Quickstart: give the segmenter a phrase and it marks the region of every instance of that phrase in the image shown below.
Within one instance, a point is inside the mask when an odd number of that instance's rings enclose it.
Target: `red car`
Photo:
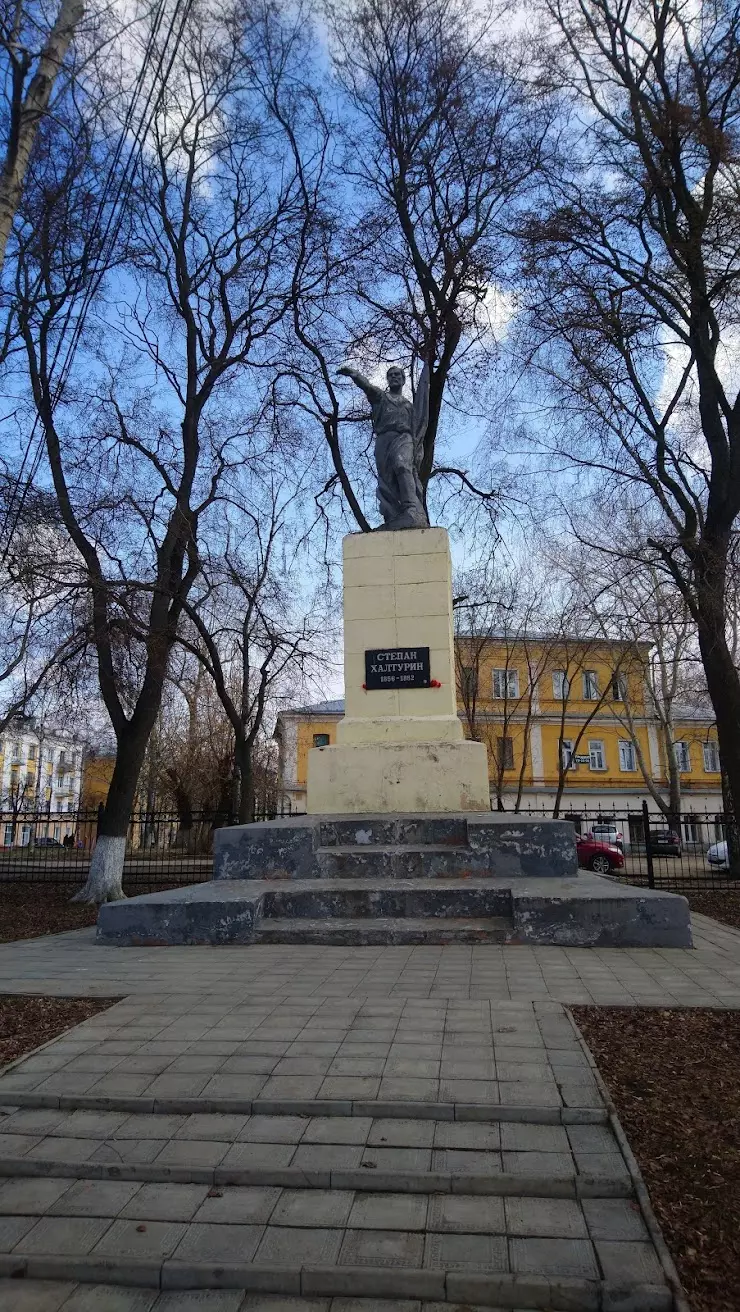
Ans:
[[[577,837],[577,843],[578,865],[602,874],[606,874],[615,869],[620,869],[624,867],[624,856],[622,850],[615,845],[598,841],[589,837]]]

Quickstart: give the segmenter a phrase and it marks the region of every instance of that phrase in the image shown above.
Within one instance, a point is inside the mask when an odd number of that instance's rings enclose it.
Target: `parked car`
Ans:
[[[587,839],[623,849],[623,836],[616,823],[608,822],[596,822],[585,836]]]
[[[44,836],[39,836],[31,840],[31,845],[37,847],[61,847],[62,845],[58,840],[52,837]]]
[[[721,841],[710,846],[706,853],[707,863],[714,868],[729,869],[728,848],[727,841]]]
[[[606,874],[615,869],[620,869],[624,867],[624,856],[622,850],[613,843],[602,842],[587,836],[577,838],[578,865],[602,874]]]
[[[682,851],[680,835],[669,829],[650,829],[649,838],[651,855],[662,856],[669,855],[680,856]]]

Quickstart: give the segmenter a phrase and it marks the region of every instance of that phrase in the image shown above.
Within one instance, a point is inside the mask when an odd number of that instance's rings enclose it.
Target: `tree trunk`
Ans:
[[[37,68],[24,95],[21,89],[20,100],[11,106],[11,121],[9,127],[9,140],[0,181],[0,271],[3,266],[7,243],[22,194],[25,177],[39,122],[47,110],[54,83],[84,10],[83,0],[62,0],[58,14],[39,59]]]
[[[733,814],[740,815],[740,676],[733,661],[726,634],[725,596],[723,582],[726,576],[726,549],[721,560],[721,549],[708,550],[696,564],[697,625],[699,646],[709,695],[716,719],[721,765],[726,782]]]
[[[722,779],[723,807],[725,821],[724,826],[725,841],[727,846],[727,858],[730,874],[735,877],[740,877],[740,833],[737,815],[734,809],[733,802],[726,775],[723,770]]]
[[[553,819],[559,818],[564,789],[565,777],[562,766],[559,771],[558,782],[553,808]]]
[[[100,821],[97,840],[91,859],[87,882],[71,900],[99,904],[124,898],[122,883],[127,836],[133,802],[146,748],[149,729],[144,732],[138,729],[119,737],[115,764],[107,797]]]
[[[681,783],[676,756],[675,745],[672,729],[666,728],[665,745],[667,757],[667,768],[669,792],[668,808],[661,808],[674,831],[680,835],[681,804]]]
[[[236,759],[239,776],[239,797],[238,820],[240,824],[250,823],[254,821],[255,807],[255,788],[251,744],[245,742],[236,746]]]

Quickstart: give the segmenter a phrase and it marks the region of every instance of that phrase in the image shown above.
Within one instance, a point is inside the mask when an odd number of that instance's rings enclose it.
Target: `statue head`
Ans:
[[[387,371],[386,376],[389,390],[394,393],[402,390],[405,382],[405,374],[402,368],[395,366],[391,366]]]

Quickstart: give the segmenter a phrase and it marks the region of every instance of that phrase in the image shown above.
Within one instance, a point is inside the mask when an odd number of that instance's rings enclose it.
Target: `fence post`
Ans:
[[[647,800],[643,800],[642,805],[643,825],[646,849],[646,856],[648,883],[649,888],[654,889],[655,885],[654,878],[653,857],[650,839],[650,826]]]

